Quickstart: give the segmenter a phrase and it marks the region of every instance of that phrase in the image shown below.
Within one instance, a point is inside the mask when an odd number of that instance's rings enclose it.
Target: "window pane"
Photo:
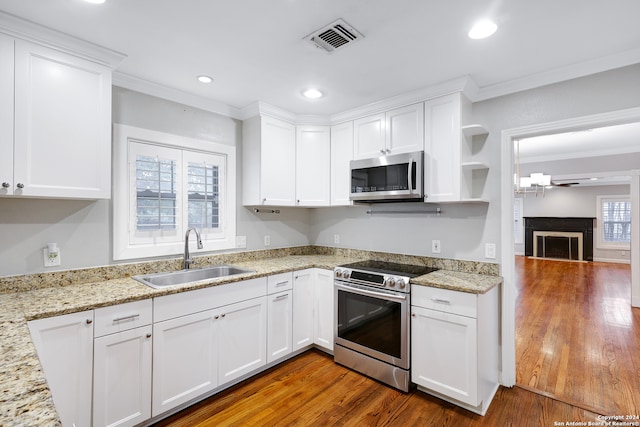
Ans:
[[[631,237],[631,203],[628,201],[603,201],[602,206],[603,238],[605,243],[630,243]]]
[[[204,163],[188,163],[188,170],[187,184],[188,194],[188,223],[190,227],[195,227],[201,229],[214,228],[218,228],[220,224],[219,219],[219,207],[218,166],[208,165]]]
[[[176,162],[172,160],[162,159],[154,157],[137,155],[136,160],[136,226],[138,230],[163,230],[176,228]]]

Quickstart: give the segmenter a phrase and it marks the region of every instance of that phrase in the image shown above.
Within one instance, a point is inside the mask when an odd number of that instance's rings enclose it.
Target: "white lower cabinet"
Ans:
[[[292,282],[293,278],[292,273],[285,273],[268,277],[267,316],[267,363],[270,363],[288,355],[293,351],[293,301]]]
[[[156,416],[206,393],[221,385],[238,378],[266,364],[266,333],[267,329],[266,278],[260,278],[157,298],[153,302],[157,321],[154,325],[152,416]],[[193,312],[208,307],[214,307],[203,311]]]
[[[333,270],[314,269],[314,299],[315,303],[314,316],[314,343],[319,346],[331,352],[333,351],[334,343],[334,297],[333,274]]]
[[[412,382],[418,385],[419,389],[477,413],[484,415],[498,387],[498,366],[499,362],[498,333],[498,293],[496,287],[484,294],[474,294],[412,285],[411,330],[411,368]]]
[[[215,316],[220,316],[213,310],[209,310],[153,324],[153,390],[152,415],[156,416],[213,389],[218,386],[218,353],[217,349],[219,324],[215,322]]]
[[[94,311],[82,312],[36,320],[28,322],[29,329],[60,419],[64,427],[83,426],[91,426],[92,371],[93,363],[93,325]]]
[[[151,417],[152,335],[152,300],[143,300],[97,309],[95,310],[94,339],[93,414],[93,427],[112,426],[125,427],[137,425]]]
[[[151,418],[151,374],[152,352],[152,325],[134,329],[97,338],[94,342],[94,379],[93,410],[93,426],[133,426]]]
[[[310,345],[315,344],[331,352],[333,351],[334,317],[333,311],[334,307],[333,271],[316,268],[312,268],[294,272],[293,291],[293,347],[294,351],[301,349]]]

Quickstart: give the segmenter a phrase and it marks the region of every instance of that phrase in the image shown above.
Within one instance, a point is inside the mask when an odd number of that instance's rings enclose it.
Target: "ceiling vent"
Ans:
[[[343,20],[339,19],[334,22],[308,35],[303,39],[326,52],[331,53],[337,49],[353,43],[365,37],[354,28]]]

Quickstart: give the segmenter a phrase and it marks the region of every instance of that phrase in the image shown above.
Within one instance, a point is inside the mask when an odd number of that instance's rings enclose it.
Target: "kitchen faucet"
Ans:
[[[202,250],[203,246],[199,231],[195,228],[188,228],[185,235],[185,241],[184,256],[183,269],[189,269],[191,264],[193,263],[193,259],[191,259],[189,249],[189,234],[192,230],[195,232],[197,240],[197,248]]]

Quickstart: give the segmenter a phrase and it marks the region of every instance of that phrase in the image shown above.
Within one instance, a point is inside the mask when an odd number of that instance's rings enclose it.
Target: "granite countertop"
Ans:
[[[60,422],[44,377],[26,321],[87,310],[238,281],[308,268],[332,269],[337,265],[348,263],[359,259],[336,255],[292,255],[277,258],[254,259],[232,263],[237,266],[250,269],[256,272],[221,278],[206,280],[175,288],[153,289],[128,277],[59,287],[51,287],[16,293],[0,294],[0,305],[2,309],[0,315],[0,362],[3,368],[0,378],[0,427],[32,425],[61,426]],[[474,293],[484,293],[501,282],[501,277],[444,270],[441,270],[412,279],[411,283]]]

